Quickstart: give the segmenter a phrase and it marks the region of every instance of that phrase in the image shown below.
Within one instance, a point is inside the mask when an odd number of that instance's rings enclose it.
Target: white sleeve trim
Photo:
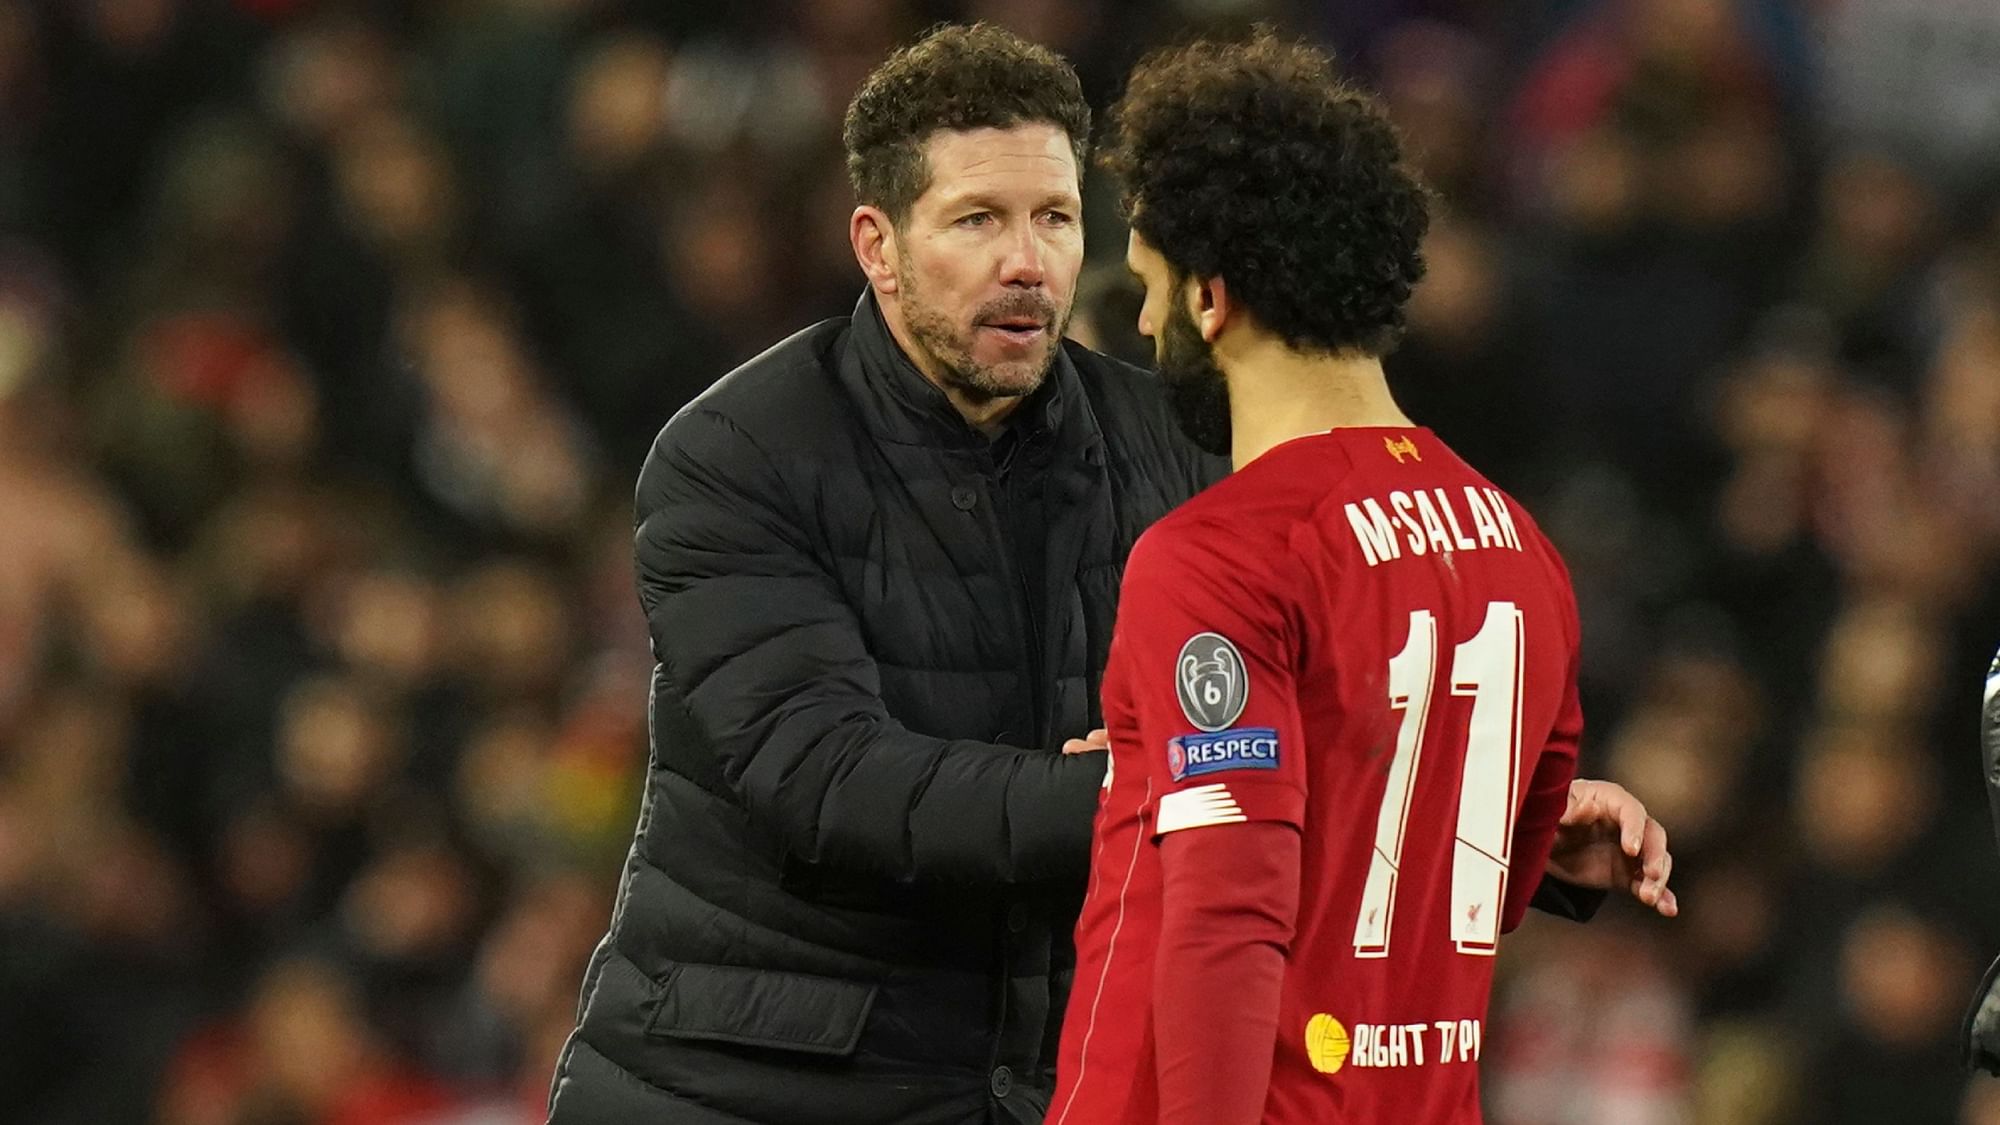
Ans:
[[[1224,824],[1245,822],[1247,818],[1225,784],[1216,783],[1165,794],[1159,799],[1155,822],[1155,835],[1161,835],[1182,830]]]

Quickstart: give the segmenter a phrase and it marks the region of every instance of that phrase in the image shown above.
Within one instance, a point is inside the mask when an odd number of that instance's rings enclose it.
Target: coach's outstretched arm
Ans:
[[[807,545],[806,512],[795,510],[765,451],[727,417],[695,405],[666,427],[641,476],[637,499],[638,584],[656,658],[702,745],[680,751],[706,754],[754,820],[775,833],[798,861],[889,879],[1001,884],[1085,876],[1094,803],[1103,769],[1102,761],[922,735],[905,729],[884,709],[878,673],[854,613],[826,565]]]

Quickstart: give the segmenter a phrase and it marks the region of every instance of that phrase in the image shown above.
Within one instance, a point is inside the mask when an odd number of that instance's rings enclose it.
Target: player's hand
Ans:
[[[1577,779],[1570,785],[1567,810],[1562,816],[1548,866],[1549,873],[1570,884],[1602,890],[1628,889],[1640,902],[1667,918],[1678,915],[1677,897],[1668,886],[1673,864],[1664,827],[1648,815],[1643,803],[1620,785],[1608,781]]]
[[[1084,739],[1068,739],[1061,750],[1065,754],[1078,754],[1109,750],[1108,729],[1100,728],[1090,732]]]

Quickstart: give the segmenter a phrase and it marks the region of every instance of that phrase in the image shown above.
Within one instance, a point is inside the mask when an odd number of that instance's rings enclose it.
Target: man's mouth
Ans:
[[[1013,318],[1003,318],[983,322],[980,327],[993,333],[1001,339],[1016,346],[1027,346],[1038,340],[1046,329],[1044,321],[1030,317]]]

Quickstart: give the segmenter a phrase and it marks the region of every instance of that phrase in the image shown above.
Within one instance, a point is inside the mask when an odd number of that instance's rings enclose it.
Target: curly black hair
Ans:
[[[1168,261],[1178,279],[1219,276],[1261,323],[1298,350],[1383,355],[1394,349],[1405,329],[1405,303],[1426,269],[1419,245],[1429,225],[1429,192],[1403,162],[1398,134],[1373,98],[1340,80],[1326,52],[1261,31],[1242,43],[1198,42],[1157,52],[1138,64],[1121,99],[1111,108],[1102,165],[1119,183],[1125,212],[1140,235]]]
[[[879,207],[900,222],[928,186],[930,175],[924,156],[924,144],[935,132],[1010,127],[1025,123],[1048,123],[1067,133],[1080,175],[1088,157],[1091,114],[1075,71],[1059,55],[988,23],[941,26],[893,53],[869,75],[846,110],[843,133],[849,177],[859,202]]]

